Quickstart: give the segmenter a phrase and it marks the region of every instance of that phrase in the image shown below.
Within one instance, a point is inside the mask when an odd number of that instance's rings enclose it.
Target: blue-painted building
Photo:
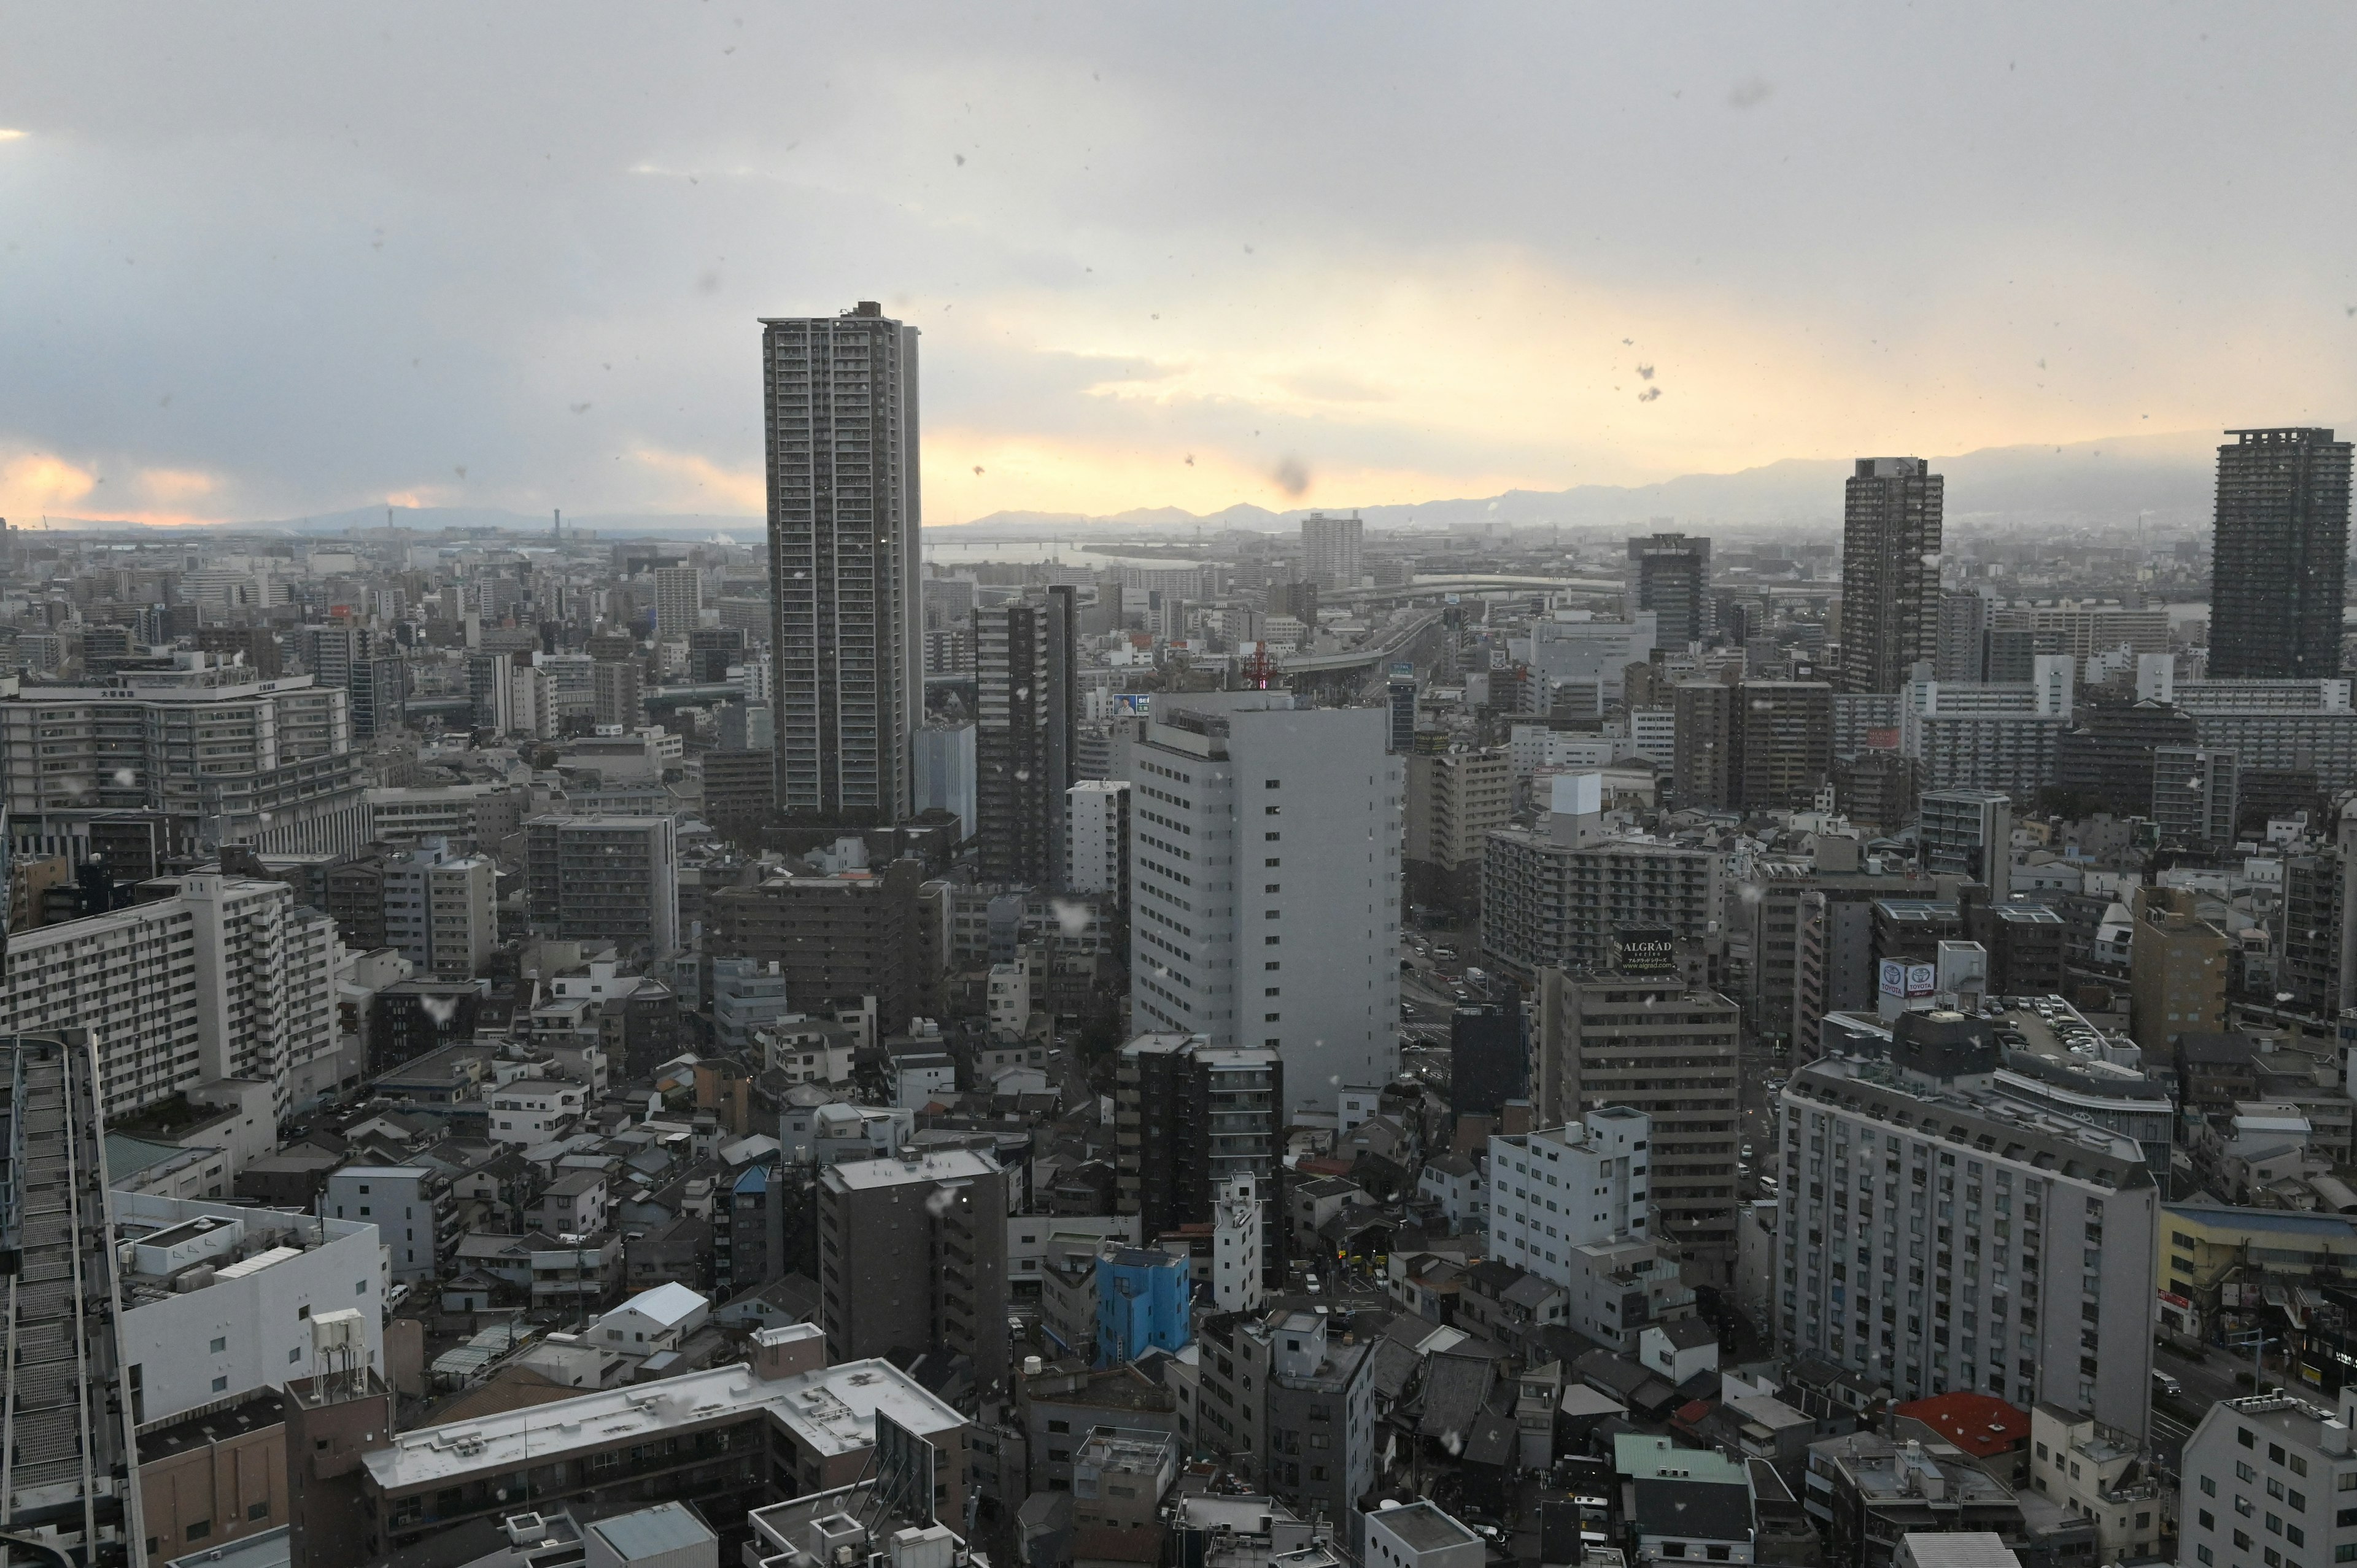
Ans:
[[[1099,1254],[1096,1264],[1097,1307],[1096,1365],[1102,1368],[1134,1360],[1153,1348],[1177,1351],[1190,1342],[1190,1280],[1189,1260],[1157,1250],[1124,1248]]]

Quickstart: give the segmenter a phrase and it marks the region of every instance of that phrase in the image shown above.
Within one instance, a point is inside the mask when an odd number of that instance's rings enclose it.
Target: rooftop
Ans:
[[[143,1431],[137,1437],[138,1451],[142,1464],[266,1430],[284,1423],[285,1405],[284,1396],[274,1390],[265,1390],[225,1409],[210,1409],[181,1418],[164,1427]]]
[[[1411,1550],[1420,1553],[1468,1544],[1481,1545],[1480,1536],[1426,1499],[1404,1506],[1383,1509],[1370,1518],[1404,1542]]]
[[[1892,1414],[1919,1420],[1967,1454],[1984,1457],[2013,1448],[2028,1439],[2031,1424],[2029,1413],[1996,1396],[1964,1391],[1954,1391],[1895,1406]]]
[[[688,1550],[710,1541],[716,1550],[717,1537],[693,1510],[679,1502],[667,1502],[588,1525],[588,1533],[601,1541],[619,1563],[663,1559],[670,1553]]]
[[[1653,1434],[1623,1433],[1614,1437],[1614,1471],[1635,1479],[1669,1478],[1748,1486],[1748,1476],[1744,1466],[1714,1450],[1685,1448],[1675,1445],[1669,1437]]]
[[[440,1485],[462,1476],[509,1471],[580,1453],[613,1448],[655,1434],[671,1434],[735,1421],[764,1410],[810,1448],[827,1455],[854,1453],[871,1446],[878,1412],[920,1436],[960,1429],[965,1418],[886,1360],[871,1359],[769,1380],[740,1362],[640,1385],[606,1390],[480,1420],[402,1432],[392,1446],[368,1454],[363,1461],[375,1485],[389,1493]]]
[[[1784,1092],[1909,1130],[1918,1137],[1934,1138],[1984,1156],[1993,1156],[2099,1187],[2114,1189],[2148,1186],[2152,1179],[2141,1145],[2126,1136],[1999,1091],[1953,1085],[1936,1089],[1917,1088],[1887,1061],[1831,1053],[1794,1073]]]
[[[850,1190],[869,1190],[925,1182],[967,1180],[996,1174],[1001,1168],[986,1155],[968,1149],[931,1153],[919,1159],[906,1160],[891,1157],[838,1163],[826,1168],[821,1180]]]

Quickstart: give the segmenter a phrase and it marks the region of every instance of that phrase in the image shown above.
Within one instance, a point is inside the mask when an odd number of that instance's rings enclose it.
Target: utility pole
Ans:
[[[2279,1342],[2268,1336],[2263,1326],[2256,1326],[2242,1336],[2227,1337],[2223,1342],[2230,1347],[2239,1348],[2246,1342],[2253,1355],[2253,1380],[2252,1391],[2255,1397],[2264,1393],[2264,1349],[2267,1345]]]

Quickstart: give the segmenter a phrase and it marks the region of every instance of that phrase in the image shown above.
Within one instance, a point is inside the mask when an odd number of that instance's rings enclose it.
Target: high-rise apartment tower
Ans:
[[[1846,489],[1841,639],[1840,685],[1847,693],[1886,693],[1899,690],[1914,662],[1932,660],[1938,650],[1939,558],[1943,532],[1943,478],[1919,457],[1859,458]]]
[[[1055,585],[1040,596],[978,609],[974,614],[977,680],[976,787],[983,874],[987,880],[1062,886],[1066,792],[1076,780],[1073,746],[1078,716],[1076,595],[1071,585]]]
[[[2352,445],[2324,427],[2229,430],[2236,441],[2218,448],[2209,673],[2212,679],[2331,678],[2340,673],[2343,590],[2351,503]]]
[[[788,816],[888,826],[909,814],[914,793],[909,738],[922,716],[919,570],[920,504],[917,328],[888,318],[872,301],[835,317],[763,319],[778,808]]]
[[[1359,517],[1335,518],[1314,512],[1303,520],[1304,576],[1319,588],[1351,589],[1358,586],[1362,568],[1363,522]]]

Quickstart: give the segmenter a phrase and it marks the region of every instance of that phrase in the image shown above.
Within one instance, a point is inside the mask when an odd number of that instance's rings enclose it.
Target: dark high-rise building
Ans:
[[[1944,480],[1918,457],[1859,458],[1846,489],[1841,636],[1840,686],[1846,693],[1886,693],[1899,690],[1916,662],[1933,660],[1938,648],[1939,554],[1942,545]]]
[[[1390,722],[1385,749],[1394,754],[1407,755],[1415,749],[1418,715],[1418,688],[1413,664],[1394,664],[1387,677],[1386,698]]]
[[[1656,613],[1655,647],[1680,650],[1710,637],[1709,541],[1669,532],[1627,542],[1633,608]]]
[[[797,1006],[816,1014],[873,997],[881,1035],[904,1030],[913,1011],[914,991],[924,972],[920,950],[927,935],[917,906],[924,868],[914,859],[895,859],[877,872],[800,876],[780,870],[754,886],[726,888],[707,899],[708,949],[715,957],[749,958],[763,965],[777,965]]]
[[[2198,736],[2193,717],[2169,704],[2149,700],[2130,703],[2093,703],[2080,711],[2080,724],[2056,739],[2055,787],[2081,796],[2093,809],[2124,816],[2147,813],[2154,796],[2154,755],[2156,747],[2198,746]]]
[[[1116,1065],[1117,1204],[1120,1212],[1140,1216],[1140,1236],[1148,1243],[1183,1225],[1207,1223],[1224,1185],[1237,1176],[1253,1176],[1263,1205],[1265,1273],[1272,1282],[1281,1280],[1285,1252],[1279,1241],[1286,1214],[1284,1146],[1286,1115],[1283,1062],[1275,1049],[1214,1046],[1201,1036],[1160,1032],[1138,1036],[1123,1048]]]
[[[742,628],[725,627],[692,628],[687,635],[689,680],[697,683],[715,684],[728,682],[730,666],[743,662],[747,639]]]
[[[1833,761],[1833,691],[1823,682],[1749,681],[1731,686],[1717,682],[1681,682],[1674,691],[1675,787],[1680,809],[1726,807],[1749,811],[1807,807],[1827,780]]]
[[[1452,1056],[1450,1107],[1453,1115],[1498,1115],[1504,1101],[1529,1098],[1528,1048],[1519,988],[1509,982],[1500,986],[1501,1001],[1458,1006],[1452,1015],[1450,1031]]]
[[[826,1336],[829,1359],[837,1363],[938,1347],[970,1359],[974,1382],[985,1389],[1004,1380],[1008,1370],[1007,1176],[989,1155],[971,1149],[944,1149],[909,1159],[870,1159],[834,1164],[819,1174],[814,1195],[819,1250],[817,1321]]]
[[[1934,659],[1934,676],[1942,682],[1977,682],[1986,679],[1986,633],[1988,618],[1986,602],[1977,592],[1946,592],[1940,594]]]
[[[281,651],[274,634],[266,627],[217,625],[199,627],[195,632],[198,649],[221,656],[223,662],[240,662],[253,669],[261,679],[274,679],[282,673]]]
[[[2330,428],[2289,428],[2229,430],[2235,442],[2218,450],[2209,671],[2212,679],[2330,678],[2340,673],[2344,577],[2351,506],[2352,444],[2334,440]]]
[[[918,330],[883,317],[879,305],[864,301],[838,317],[763,319],[777,805],[789,817],[887,828],[913,812],[911,736],[922,720],[920,531]]]
[[[406,700],[409,693],[409,666],[391,639],[377,633],[375,646],[383,650],[356,661],[350,671],[350,714],[355,741],[371,741],[403,728],[406,722]]]
[[[1831,770],[1837,809],[1854,823],[1877,835],[1895,833],[1916,814],[1916,763],[1895,749],[1861,750],[1850,757],[1836,759]]]
[[[976,798],[983,876],[988,881],[1062,886],[1066,792],[1077,779],[1074,752],[1078,716],[1076,597],[1073,587],[1059,585],[1043,596],[978,609],[974,615],[978,715],[975,739]]]

